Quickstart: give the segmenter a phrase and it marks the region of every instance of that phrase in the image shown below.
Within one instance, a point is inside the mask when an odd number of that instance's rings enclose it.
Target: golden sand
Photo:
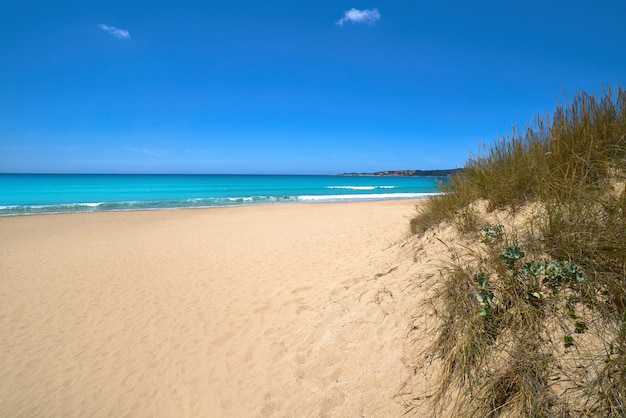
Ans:
[[[404,345],[410,320],[408,309],[415,304],[415,264],[403,244],[417,201],[387,201],[337,204],[285,205],[228,208],[0,217],[0,416],[90,417],[367,416],[400,416],[406,411],[399,392],[411,371],[406,367]]]

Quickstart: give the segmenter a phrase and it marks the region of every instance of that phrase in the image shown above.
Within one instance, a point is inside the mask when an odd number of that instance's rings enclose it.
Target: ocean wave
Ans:
[[[162,209],[189,208],[231,206],[258,204],[296,202],[297,198],[293,196],[247,196],[245,197],[203,198],[195,198],[175,200],[164,200],[160,201],[152,200],[144,201],[140,200],[111,202],[100,202],[76,203],[41,205],[12,205],[0,206],[0,216],[46,214],[84,212],[115,211],[149,210]]]
[[[88,203],[74,203],[62,204],[40,205],[14,205],[0,206],[0,216],[5,215],[39,214],[72,212],[83,212],[99,210],[104,203],[100,202]]]
[[[298,196],[298,201],[326,201],[330,202],[348,200],[382,200],[405,199],[409,199],[422,198],[433,195],[433,193],[375,193],[373,194],[353,194],[331,195],[304,195]]]
[[[252,196],[209,198],[195,198],[175,200],[151,201],[144,201],[138,200],[114,202],[89,202],[43,205],[10,205],[0,206],[0,216],[26,215],[64,213],[76,213],[110,211],[123,211],[169,209],[236,206],[267,204],[318,202],[358,201],[379,200],[406,199],[422,198],[434,194],[432,193],[356,193],[354,194],[334,194],[287,196]]]
[[[349,186],[339,185],[337,186],[328,186],[325,188],[330,189],[340,189],[355,190],[359,190],[363,191],[365,190],[386,189],[393,189],[397,187],[395,186],[368,186],[370,185],[362,186]]]

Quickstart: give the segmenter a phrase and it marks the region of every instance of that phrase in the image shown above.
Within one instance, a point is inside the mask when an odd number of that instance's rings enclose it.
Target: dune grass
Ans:
[[[459,393],[454,410],[464,416],[626,416],[626,170],[626,90],[608,86],[598,95],[581,92],[557,107],[550,117],[538,118],[523,132],[514,131],[470,158],[464,169],[441,187],[445,193],[429,199],[411,222],[413,233],[420,234],[444,222],[451,222],[463,233],[473,236],[472,251],[445,268],[435,301],[440,307],[440,325],[432,351],[439,354],[442,364],[436,400],[453,390]],[[481,224],[488,213],[501,210],[514,215],[529,207],[534,208],[530,217],[522,224]],[[479,211],[477,202],[485,202],[486,213]]]

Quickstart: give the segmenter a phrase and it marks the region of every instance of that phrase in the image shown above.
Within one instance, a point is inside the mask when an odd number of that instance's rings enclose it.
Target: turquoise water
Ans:
[[[323,202],[419,198],[437,192],[437,182],[443,180],[432,177],[321,176],[221,175],[95,175],[73,174],[0,174],[0,215],[10,215],[67,212],[78,212],[172,208],[228,206],[276,203]]]

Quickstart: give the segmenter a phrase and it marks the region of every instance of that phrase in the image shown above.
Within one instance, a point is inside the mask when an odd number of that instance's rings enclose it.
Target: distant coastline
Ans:
[[[458,168],[454,169],[434,170],[395,170],[381,171],[369,173],[345,173],[339,175],[343,176],[411,176],[434,177],[446,177],[459,172],[463,170],[462,168]]]

